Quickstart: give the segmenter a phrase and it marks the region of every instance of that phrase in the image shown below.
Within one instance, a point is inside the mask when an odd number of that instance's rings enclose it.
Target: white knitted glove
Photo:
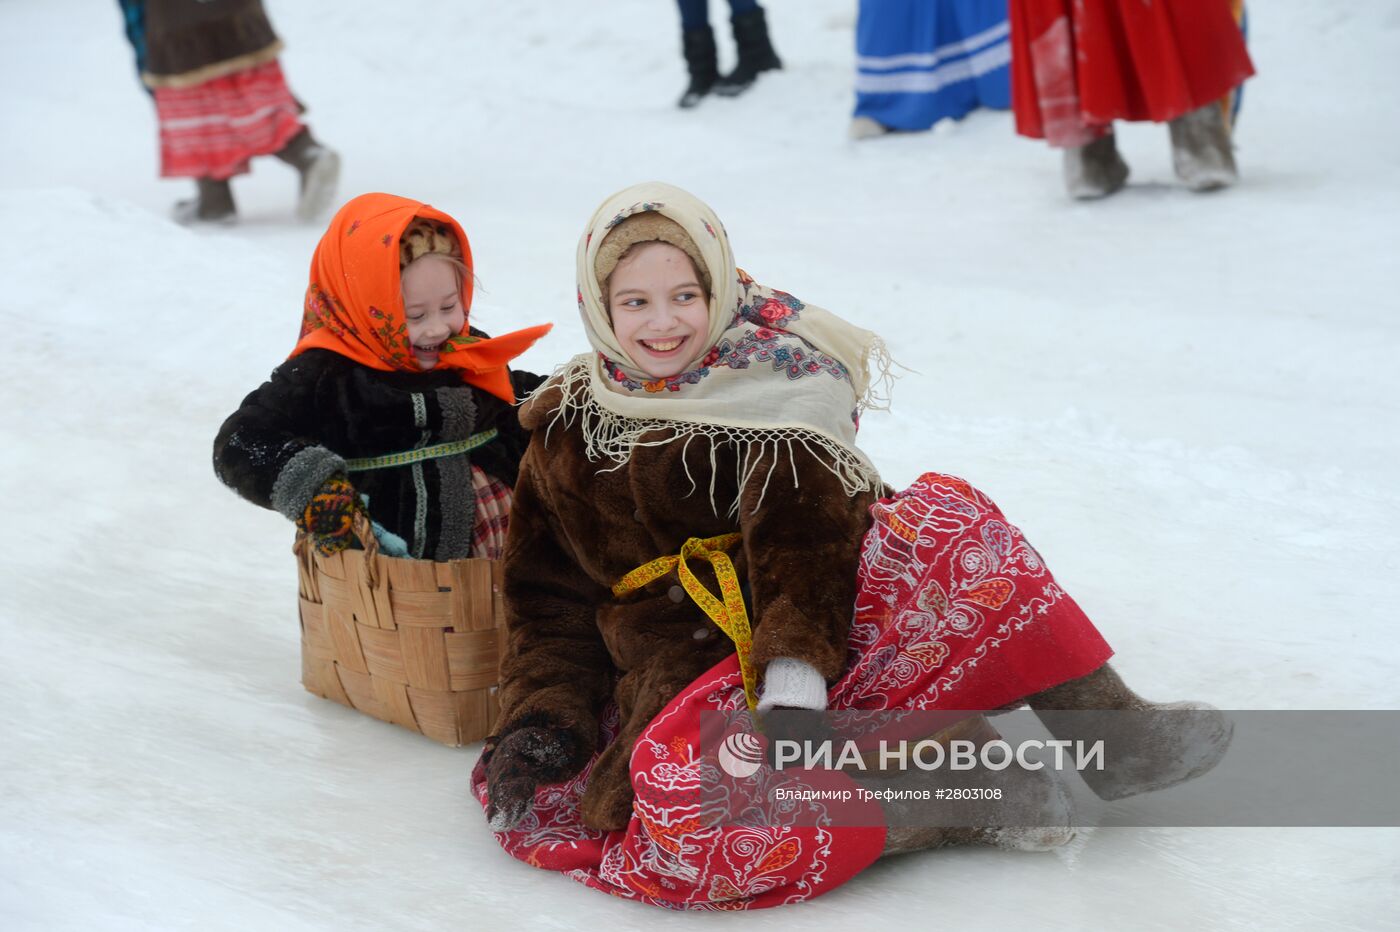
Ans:
[[[778,706],[818,711],[827,709],[827,690],[825,679],[817,669],[808,663],[794,658],[778,657],[769,662],[764,674],[764,690],[757,707],[758,714],[763,714]]]

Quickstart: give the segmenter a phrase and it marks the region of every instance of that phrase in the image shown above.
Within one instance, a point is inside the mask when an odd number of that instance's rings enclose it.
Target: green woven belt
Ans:
[[[497,429],[493,428],[484,432],[473,435],[465,439],[383,456],[346,460],[346,469],[350,472],[356,472],[409,464],[471,451],[495,439],[498,434]]]

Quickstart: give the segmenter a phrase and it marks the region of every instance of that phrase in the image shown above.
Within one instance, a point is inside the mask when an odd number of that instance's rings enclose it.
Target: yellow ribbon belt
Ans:
[[[685,542],[678,555],[659,557],[627,573],[612,588],[613,596],[620,598],[645,586],[675,569],[684,590],[701,609],[734,643],[739,660],[747,702],[750,710],[756,712],[756,678],[752,660],[752,632],[737,575],[727,551],[741,540],[741,533],[731,533],[705,539],[691,538]],[[689,559],[704,557],[715,570],[722,596],[717,598],[696,578],[687,565]]]

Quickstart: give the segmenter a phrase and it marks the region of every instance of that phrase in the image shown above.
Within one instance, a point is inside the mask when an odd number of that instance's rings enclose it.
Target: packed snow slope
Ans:
[[[850,144],[843,135],[852,102],[854,4],[847,0],[772,0],[769,19],[786,66],[741,99],[673,109],[683,83],[675,9],[659,0],[368,3],[273,0],[270,10],[288,45],[283,64],[317,134],[345,154],[342,196],[382,189],[425,199],[457,215],[471,235],[484,288],[475,320],[494,332],[549,319],[559,326],[521,362],[542,372],[585,346],[572,301],[574,241],[597,201],[624,184],[657,177],[693,189],[724,217],[741,263],[759,278],[881,331],[910,372],[897,386],[893,413],[867,417],[861,441],[896,486],[929,468],[963,475],[987,491],[1024,530],[1113,644],[1124,676],[1150,698],[1203,698],[1228,708],[1398,708],[1395,584],[1400,571],[1400,311],[1395,257],[1400,206],[1400,3],[1269,2],[1252,11],[1252,50],[1261,75],[1249,85],[1238,134],[1241,186],[1199,197],[1174,184],[1164,127],[1124,127],[1121,146],[1134,171],[1128,190],[1101,204],[1067,202],[1054,152],[1014,136],[1008,114],[982,113],[932,132]],[[186,183],[158,182],[153,107],[135,80],[115,4],[47,0],[0,4],[0,315],[10,352],[0,380],[4,531],[0,546],[0,651],[6,685],[0,758],[0,928],[16,929],[711,928],[719,917],[673,914],[612,899],[504,856],[466,790],[477,748],[451,750],[310,696],[300,688],[291,526],[220,488],[209,465],[217,425],[293,346],[308,261],[320,229],[290,223],[294,175],[271,159],[234,184],[243,222],[231,229],[184,230],[165,219]],[[1374,929],[1396,922],[1400,835],[1395,829],[1102,830],[1053,855],[953,849],[882,862],[838,891],[806,905],[726,921],[771,929],[860,928]]]

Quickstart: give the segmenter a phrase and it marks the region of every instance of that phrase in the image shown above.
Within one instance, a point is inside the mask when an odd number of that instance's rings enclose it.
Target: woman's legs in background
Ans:
[[[772,47],[763,10],[755,0],[730,0],[730,18],[737,49],[737,64],[733,71],[722,77],[718,74],[717,55],[714,37],[708,18],[708,0],[677,0],[682,22],[682,43],[689,74],[689,84],[678,104],[681,108],[692,108],[711,91],[724,96],[736,96],[751,86],[762,71],[781,68],[781,63]]]
[[[678,103],[679,108],[687,109],[696,106],[714,87],[719,78],[715,40],[708,18],[708,0],[677,0],[682,22],[682,49],[689,75],[689,83]]]

